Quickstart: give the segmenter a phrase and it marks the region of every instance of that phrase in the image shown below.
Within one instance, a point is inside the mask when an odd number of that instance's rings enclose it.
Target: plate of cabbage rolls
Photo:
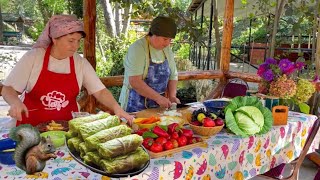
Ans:
[[[150,157],[146,149],[142,145],[143,138],[136,134],[132,134],[132,129],[125,125],[121,125],[120,120],[117,116],[113,116],[107,113],[102,113],[83,117],[75,118],[69,121],[69,130],[66,134],[67,138],[66,142],[70,155],[78,162],[84,166],[97,173],[110,177],[116,177],[114,178],[133,176],[141,173],[147,168],[150,162]]]

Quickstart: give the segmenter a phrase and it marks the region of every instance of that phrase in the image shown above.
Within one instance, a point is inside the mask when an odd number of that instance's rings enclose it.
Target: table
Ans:
[[[223,131],[207,140],[207,144],[202,147],[198,147],[165,157],[151,160],[149,166],[145,171],[138,175],[133,177],[123,178],[124,179],[146,179],[150,180],[189,179],[249,179],[259,174],[261,174],[278,165],[284,162],[289,162],[298,157],[314,122],[317,118],[313,115],[309,115],[293,112],[289,112],[288,124],[285,126],[275,126],[267,134],[261,135],[257,135],[246,138],[242,138],[233,134]],[[110,178],[93,172],[76,162],[68,153],[66,145],[56,150],[57,159],[47,161],[47,166],[41,174],[43,178],[58,180],[71,179],[88,179],[97,180]],[[19,179],[36,178],[35,176],[27,175],[21,170],[14,165],[6,165],[0,164],[0,179]],[[316,139],[310,149],[312,151],[317,148],[320,140]],[[7,137],[7,130],[0,132],[0,139]]]

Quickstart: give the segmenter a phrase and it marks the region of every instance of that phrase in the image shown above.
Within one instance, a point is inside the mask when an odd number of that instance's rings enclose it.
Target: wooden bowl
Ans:
[[[62,120],[55,120],[54,122],[58,124],[61,124],[62,126],[62,128],[60,129],[55,129],[54,131],[67,131],[69,130],[69,126],[68,121]],[[41,123],[36,126],[40,132],[52,131],[53,130],[48,129],[47,126],[48,125],[53,122],[51,121],[49,122]]]
[[[223,128],[223,126],[207,127],[201,126],[197,126],[190,124],[189,124],[191,128],[194,133],[202,136],[211,136],[216,134],[220,132]]]
[[[148,124],[144,124],[140,123],[142,120],[147,119],[149,118],[135,118],[133,121],[132,129],[133,128],[135,130],[147,128],[147,129],[151,129],[157,125],[157,123],[158,125],[160,121],[153,123]]]

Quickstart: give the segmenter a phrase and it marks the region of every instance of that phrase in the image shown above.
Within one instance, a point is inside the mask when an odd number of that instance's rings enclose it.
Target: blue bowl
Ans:
[[[13,158],[14,150],[14,149],[16,146],[16,142],[9,138],[4,139],[0,140],[0,163],[2,164],[11,165],[15,164],[15,162]]]
[[[15,164],[15,162],[13,158],[14,152],[15,151],[1,151],[0,154],[0,163],[3,164],[7,165],[11,165]]]
[[[224,107],[228,105],[229,101],[223,100],[206,100],[208,101],[204,101],[203,103],[207,110],[208,111],[212,113],[218,114],[217,115],[221,113],[222,110],[223,112]]]

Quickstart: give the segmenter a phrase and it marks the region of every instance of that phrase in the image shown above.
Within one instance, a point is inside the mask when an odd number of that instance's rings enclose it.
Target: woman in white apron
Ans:
[[[68,120],[72,119],[71,111],[75,112],[79,111],[76,100],[76,98],[82,86],[83,86],[101,103],[107,107],[118,116],[126,119],[131,123],[132,117],[121,108],[115,100],[112,95],[105,87],[97,76],[95,71],[87,60],[81,56],[76,52],[80,45],[80,41],[85,35],[82,22],[77,20],[76,16],[66,15],[56,15],[51,17],[44,30],[35,44],[19,61],[6,79],[3,84],[2,95],[10,106],[9,115],[18,120],[18,125],[27,123],[35,126],[40,123],[49,122],[52,120]],[[18,95],[24,93],[24,98],[20,99]]]

